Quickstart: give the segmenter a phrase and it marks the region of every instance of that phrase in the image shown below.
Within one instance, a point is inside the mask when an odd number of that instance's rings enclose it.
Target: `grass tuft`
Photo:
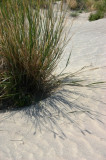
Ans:
[[[72,12],[71,15],[71,17],[76,17],[74,18],[78,17],[78,12]]]
[[[94,21],[95,20],[102,19],[104,17],[104,13],[100,11],[97,11],[97,12],[93,14],[92,12],[89,17],[89,21]]]
[[[52,1],[48,2],[49,7],[46,9],[41,9],[41,1],[34,2],[33,0],[22,0],[24,1],[18,0],[8,0],[7,2],[3,1],[0,7],[0,103],[4,105],[5,103],[12,107],[22,106],[26,105],[30,105],[33,101],[36,102],[47,97],[52,91],[59,83],[55,76],[52,75],[52,74],[58,63],[61,55],[63,53],[63,49],[66,42],[63,36],[61,41],[61,36],[64,28],[64,19],[65,15],[61,10],[61,14],[59,17],[56,12],[53,12],[53,8]]]
[[[101,0],[97,2],[96,7],[96,13],[91,13],[89,17],[89,21],[92,21],[100,19],[104,17],[106,12],[106,0]]]

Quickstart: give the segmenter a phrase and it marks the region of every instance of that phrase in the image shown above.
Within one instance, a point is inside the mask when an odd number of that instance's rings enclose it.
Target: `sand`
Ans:
[[[37,106],[26,107],[21,110],[10,112],[0,112],[0,160],[106,160],[106,85],[102,84],[98,84],[97,86],[93,87],[68,86],[68,85],[62,87],[55,93],[50,97],[36,105]],[[75,20],[70,32],[69,33],[69,37],[73,32],[74,34],[72,39],[66,47],[64,51],[65,54],[62,59],[57,68],[56,72],[60,72],[64,67],[71,49],[72,49],[72,53],[69,65],[66,69],[66,72],[72,72],[72,73],[85,66],[89,66],[75,76],[74,80],[82,79],[87,81],[83,82],[86,84],[99,81],[106,81],[106,65],[105,67],[106,59],[106,18],[97,21],[91,22],[87,21],[89,13],[83,13]],[[72,19],[68,13],[67,20],[66,28],[67,30],[70,26],[71,21]],[[70,80],[71,76],[67,81]],[[82,72],[85,70],[87,72]]]

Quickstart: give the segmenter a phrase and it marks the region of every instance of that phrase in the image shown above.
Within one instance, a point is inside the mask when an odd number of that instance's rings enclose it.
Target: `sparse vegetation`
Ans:
[[[96,11],[95,13],[91,13],[89,19],[90,21],[97,20],[104,17],[104,16],[106,12],[106,0],[66,0],[67,3],[70,9],[74,10],[78,10],[82,11],[80,10],[91,11]]]
[[[77,10],[88,10],[89,11],[94,10],[95,6],[94,8],[95,2],[95,0],[67,0],[67,3],[70,8],[70,9]]]
[[[3,1],[0,10],[0,104],[7,104],[12,107],[28,105],[32,103],[32,101],[36,102],[48,96],[51,92],[59,83],[55,76],[51,75],[57,65],[63,50],[63,48],[66,42],[63,37],[61,38],[64,26],[64,15],[61,11],[61,15],[59,16],[55,13],[53,13],[53,7],[51,2],[48,3],[49,5],[48,9],[41,9],[41,3],[37,2],[36,4],[33,0],[22,0],[24,1],[18,0],[8,0],[5,4],[5,6]]]
[[[98,11],[95,13],[91,13],[89,19],[89,21],[92,21],[100,19],[104,17],[104,13],[102,12]]]
[[[95,13],[91,13],[89,19],[91,21],[97,20],[103,18],[105,16],[106,10],[106,0],[100,0],[100,2],[99,0],[97,4],[96,2],[96,12]]]
[[[71,15],[71,17],[78,17],[78,12],[72,12]]]

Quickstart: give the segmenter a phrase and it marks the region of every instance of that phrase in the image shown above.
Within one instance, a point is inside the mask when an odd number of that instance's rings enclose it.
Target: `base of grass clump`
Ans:
[[[98,12],[92,14],[92,12],[89,17],[89,21],[94,21],[100,19],[102,19],[104,17],[104,13],[100,11],[96,11]]]
[[[58,87],[54,86],[53,88],[49,88],[50,87],[49,85],[48,89],[49,90],[43,91],[43,87],[41,91],[39,89],[38,91],[36,90],[32,92],[32,90],[28,92],[25,92],[23,88],[23,91],[21,88],[20,93],[18,89],[17,92],[14,93],[12,90],[10,93],[8,93],[7,97],[2,98],[0,102],[0,109],[9,109],[18,108],[22,107],[27,106],[38,103],[40,101],[46,99],[46,98],[51,96],[51,94],[55,88],[59,87],[57,86]]]

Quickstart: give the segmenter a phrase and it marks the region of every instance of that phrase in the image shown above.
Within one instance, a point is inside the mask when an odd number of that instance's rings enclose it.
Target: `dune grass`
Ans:
[[[67,3],[70,9],[75,10],[86,10],[90,11],[95,9],[95,5],[96,1],[94,0],[66,0]]]
[[[36,102],[48,96],[57,85],[59,85],[59,81],[52,74],[58,63],[60,59],[60,57],[63,52],[64,45],[66,44],[66,40],[61,36],[63,32],[64,26],[64,20],[65,14],[61,12],[60,16],[53,12],[53,6],[51,1],[47,4],[49,5],[48,9],[41,9],[41,1],[25,0],[21,1],[22,0],[8,0],[7,2],[3,1],[0,8],[0,104],[6,104],[10,107],[13,107],[29,105],[33,102]]]
[[[100,19],[104,17],[106,13],[106,0],[65,0],[67,3],[70,9],[78,11],[83,11],[83,10],[88,12],[89,11],[96,11],[95,13],[91,13],[89,17],[89,20],[92,21]]]
[[[92,21],[100,19],[104,17],[106,13],[106,0],[101,0],[97,2],[95,6],[96,10],[96,12],[95,13],[91,13],[89,17],[89,21]]]

